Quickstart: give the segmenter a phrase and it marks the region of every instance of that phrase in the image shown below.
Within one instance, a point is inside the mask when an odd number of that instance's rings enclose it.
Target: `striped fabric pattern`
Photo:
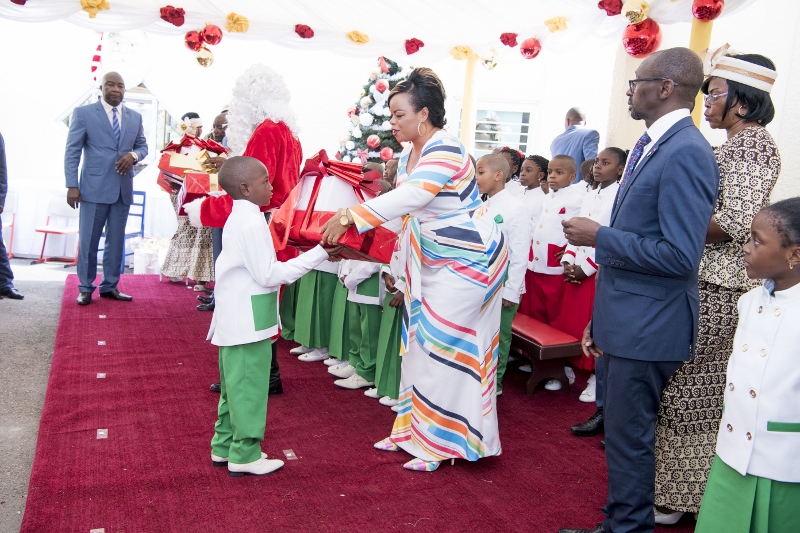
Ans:
[[[404,152],[398,164],[398,189],[350,209],[357,226],[361,232],[403,215],[404,221],[395,255],[406,280],[401,342],[402,366],[398,414],[390,438],[406,451],[427,462],[459,457],[471,461],[501,453],[496,416],[496,379],[502,287],[507,268],[506,243],[494,219],[487,215],[477,189],[474,167],[464,147],[452,136],[440,130],[425,146],[415,169],[407,169],[410,148]]]

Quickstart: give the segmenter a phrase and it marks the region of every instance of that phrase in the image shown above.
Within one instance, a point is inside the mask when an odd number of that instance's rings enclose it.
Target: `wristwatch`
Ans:
[[[347,227],[350,225],[349,218],[347,214],[347,209],[342,209],[344,210],[340,211],[339,221],[342,226]]]

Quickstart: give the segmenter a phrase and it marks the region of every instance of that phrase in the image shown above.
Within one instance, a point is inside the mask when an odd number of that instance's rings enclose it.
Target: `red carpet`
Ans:
[[[587,376],[568,391],[524,396],[524,376],[512,362],[498,407],[504,455],[471,463],[444,464],[436,473],[407,472],[400,467],[410,456],[373,450],[372,444],[388,435],[395,413],[359,392],[338,389],[321,363],[301,363],[288,353],[289,343],[282,343],[279,351],[285,394],[270,398],[265,450],[271,457],[284,458],[283,450],[292,449],[300,459],[286,462],[285,469],[265,477],[230,478],[224,468],[212,468],[209,457],[218,396],[207,389],[218,377],[215,348],[204,340],[211,314],[195,311],[195,293],[178,284],[159,282],[157,277],[125,275],[119,289],[134,296],[132,304],[96,298],[89,307],[76,306],[77,277],[67,279],[22,532],[64,531],[85,532],[103,527],[106,533],[256,531],[394,531],[435,532],[451,531],[556,532],[560,526],[591,526],[599,520],[606,493],[604,456],[596,438],[573,438],[567,427],[590,416],[595,406],[577,401]],[[661,530],[690,533],[693,522],[685,517],[680,526]],[[108,429],[108,439],[96,439],[99,428]]]

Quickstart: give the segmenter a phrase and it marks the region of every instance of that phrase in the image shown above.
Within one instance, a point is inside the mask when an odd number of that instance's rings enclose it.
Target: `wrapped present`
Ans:
[[[273,215],[270,225],[273,234],[276,250],[281,250],[290,245],[302,250],[309,249],[320,243],[323,227],[328,220],[337,215],[338,209],[353,206],[375,197],[380,191],[380,173],[373,171],[362,174],[361,165],[328,160],[324,149],[306,162],[299,182],[282,206]],[[397,238],[396,233],[381,226],[361,234],[351,226],[339,241],[345,247],[340,255],[347,259],[389,263]]]
[[[187,172],[207,173],[208,169],[203,165],[203,161],[211,157],[227,157],[228,150],[212,140],[208,139],[200,139],[189,135],[185,135],[178,143],[170,142],[163,150],[158,165],[160,172],[156,183],[167,192],[180,188]]]
[[[180,216],[187,216],[185,211],[183,205],[199,198],[222,191],[218,183],[218,179],[217,175],[204,172],[186,172],[176,200],[176,205]]]

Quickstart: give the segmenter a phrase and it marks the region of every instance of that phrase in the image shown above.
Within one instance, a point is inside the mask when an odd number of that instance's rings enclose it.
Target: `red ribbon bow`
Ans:
[[[323,176],[330,175],[337,177],[354,187],[359,187],[370,192],[374,195],[379,194],[381,190],[379,182],[381,174],[376,171],[368,171],[365,175],[362,171],[362,166],[357,163],[350,163],[329,159],[325,150],[319,152],[306,161],[302,170],[301,177],[310,174],[319,175]]]
[[[11,0],[11,2],[17,5],[23,6],[25,5],[27,0]]]
[[[500,37],[501,42],[505,45],[510,47],[514,47],[518,45],[517,39],[518,33],[503,33]]]
[[[405,41],[405,48],[407,55],[410,55],[417,52],[420,48],[424,46],[424,42],[416,38],[412,38]]]
[[[615,16],[621,14],[622,6],[622,0],[600,0],[598,3],[598,8],[606,11],[608,16]]]
[[[357,156],[361,161],[362,165],[367,163],[369,158],[369,155],[368,150],[360,149],[360,148],[355,152],[357,152]]]
[[[315,36],[313,29],[306,25],[302,24],[297,24],[295,27],[295,32],[302,38],[309,39]]]
[[[174,25],[178,27],[182,26],[185,21],[185,13],[184,9],[174,7],[168,4],[167,6],[160,8],[160,15],[161,19]]]

